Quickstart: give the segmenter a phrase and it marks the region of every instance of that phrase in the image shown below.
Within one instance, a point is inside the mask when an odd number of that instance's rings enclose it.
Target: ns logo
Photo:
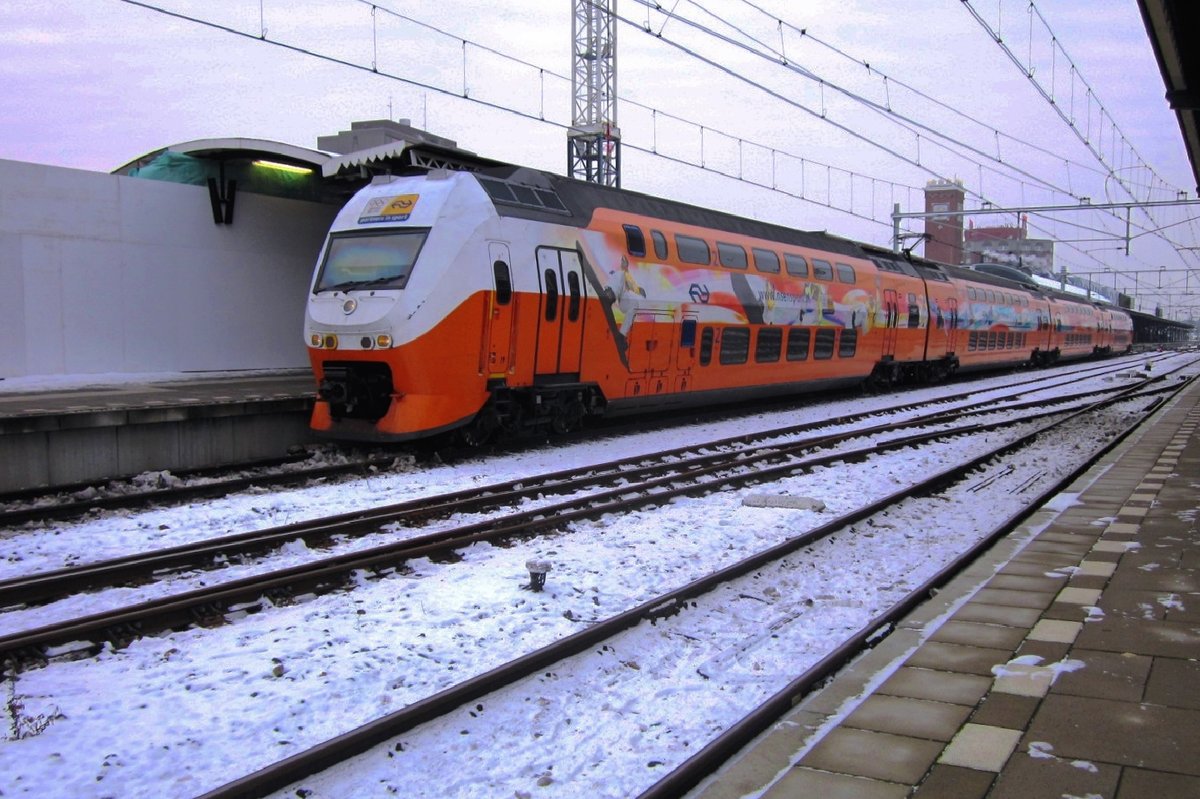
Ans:
[[[694,283],[689,287],[689,295],[693,302],[700,304],[708,304],[710,297],[710,292],[706,285]]]

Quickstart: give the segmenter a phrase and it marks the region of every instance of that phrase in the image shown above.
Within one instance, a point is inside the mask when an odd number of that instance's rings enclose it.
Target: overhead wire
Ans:
[[[560,129],[567,129],[571,125],[546,118],[544,108],[539,116],[498,103],[488,101],[478,96],[468,96],[465,85],[465,65],[464,70],[464,87],[462,92],[402,75],[387,72],[379,69],[377,53],[369,67],[356,62],[276,39],[267,38],[264,21],[258,34],[254,34],[198,17],[164,8],[143,0],[120,0],[125,3],[257,41],[268,43],[297,53],[366,72],[413,86],[430,92],[460,99],[529,120],[551,125]],[[765,151],[798,161],[802,172],[805,164],[818,166],[830,171],[836,170],[849,176],[852,189],[855,176],[871,181],[873,195],[875,185],[890,187],[893,197],[897,188],[909,193],[922,191],[922,189],[837,167],[797,156],[781,149],[758,143],[657,109],[627,97],[621,97],[621,102],[650,112],[654,115],[676,120],[699,128],[703,140],[703,131],[707,130],[737,142],[744,142]],[[880,220],[834,204],[830,201],[823,202],[801,190],[800,194],[782,189],[776,185],[770,185],[714,168],[660,152],[655,144],[650,147],[638,146],[623,140],[622,145],[638,152],[686,165],[798,199],[824,206],[878,225],[885,225]],[[471,46],[560,80],[569,81],[567,77],[523,59],[518,58],[486,45],[466,39],[379,3],[368,0],[352,0],[361,5],[370,7],[373,16],[377,10],[461,42],[464,48],[464,60],[466,45]],[[662,36],[665,24],[656,35],[649,27],[649,14],[652,7],[644,0],[640,0],[647,8],[647,24],[643,26],[624,17],[616,16],[622,23],[639,28],[665,41],[685,53],[752,85],[760,85],[721,66],[714,61]],[[778,53],[766,46],[766,53],[749,46],[734,42],[730,37],[718,35],[724,40],[774,62],[775,58],[785,63],[788,59],[783,53],[783,41]],[[889,148],[883,147],[885,151],[935,177],[940,177],[937,173],[920,163],[893,151]],[[773,92],[765,86],[760,87],[788,104],[801,108],[807,113],[814,114],[812,110]],[[860,134],[856,134],[847,127],[826,119],[827,123],[832,124],[861,140],[879,147]],[[894,114],[889,107],[873,104],[877,113]],[[1113,235],[1109,230],[1092,230],[1103,235]],[[1082,252],[1087,258],[1102,263],[1088,253]],[[671,19],[683,19],[672,10]],[[748,5],[757,8],[753,3],[743,0]],[[905,85],[893,79],[898,85]],[[832,196],[832,186],[828,192]],[[1067,190],[1068,196],[1074,196]],[[863,98],[868,103],[874,102]],[[661,10],[661,6],[653,10]],[[983,196],[972,192],[976,196]]]
[[[834,127],[866,144],[910,165],[937,179],[945,179],[942,174],[917,159],[913,159],[873,138],[833,119],[828,116],[753,79],[677,41],[664,36],[656,36],[657,39],[723,73]],[[783,63],[784,58],[777,60],[752,47],[741,43],[694,20],[684,17],[676,12],[672,12],[672,18],[684,24],[747,52],[827,85],[834,86],[837,90],[877,111],[880,107],[871,101],[819,77],[807,70]],[[640,24],[615,12],[614,17],[626,25],[645,30]],[[917,122],[911,123],[938,136],[953,141],[953,137],[946,136]],[[990,202],[986,196],[972,190],[963,190],[982,201]],[[1101,263],[1098,259],[1081,250],[1081,255]],[[1032,174],[1025,172],[1034,182],[1044,182]],[[645,6],[654,0],[635,0]],[[1108,230],[1096,230],[1108,235],[1114,235]],[[1035,226],[1036,231],[1049,232],[1042,228]],[[587,0],[599,9],[594,0]],[[968,149],[973,149],[968,145],[958,142]]]
[[[186,13],[166,8],[144,0],[119,0],[123,3],[261,43],[268,44],[296,53],[406,84],[416,88],[476,104],[532,121],[550,125],[565,131],[571,129],[571,124],[546,118],[544,114],[536,115],[460,91],[379,69],[377,54],[369,66],[268,36],[264,18],[260,20],[260,30],[256,34]],[[912,192],[920,192],[920,188],[841,168],[746,139],[627,98],[620,98],[621,102],[709,131],[733,140],[743,142],[800,163],[811,165],[853,177],[858,176],[876,185]],[[623,147],[761,188],[796,199],[813,203],[889,229],[890,225],[872,216],[800,193],[790,191],[682,158],[667,155],[654,147],[638,146],[628,141],[622,141]],[[356,3],[377,10],[478,49],[541,72],[554,78],[569,82],[569,77],[452,33],[376,2],[368,0],[350,0]]]
[[[987,22],[969,0],[962,0],[963,5],[983,28],[987,31],[994,42],[1031,83],[1037,92],[1106,170],[1109,177],[1117,183],[1132,200],[1144,202],[1149,201],[1152,188],[1147,186],[1147,196],[1139,198],[1128,182],[1117,173],[1127,167],[1114,167],[1105,156],[1103,142],[1105,117],[1109,121],[1112,131],[1110,135],[1111,146],[1115,149],[1116,135],[1120,135],[1120,140],[1137,161],[1136,165],[1128,168],[1144,169],[1156,179],[1170,195],[1177,191],[1149,166],[1122,132],[1093,89],[1059,41],[1033,0],[1026,0],[1030,17],[1029,60],[1024,66],[1000,33]],[[1076,76],[1087,91],[1085,95],[1089,104],[1087,113],[1089,130],[1081,130],[1073,116],[1069,116],[1038,79],[1032,63],[1033,22],[1035,15],[1050,37],[1052,54],[1061,53],[1071,67],[1072,93]],[[1091,112],[1090,105],[1094,97],[1099,113],[1099,129],[1094,145],[1090,135]],[[1182,260],[1181,245],[1163,236],[1163,240],[1176,249]],[[1146,208],[1141,211],[1154,226],[1160,224]]]
[[[779,49],[748,33],[738,25],[716,14],[704,6],[697,0],[689,0],[690,4],[727,27],[753,45],[736,41],[731,37],[693,20],[689,20],[673,10],[672,17],[723,42],[782,66],[811,80],[817,81],[823,87],[828,86],[881,115],[886,111],[888,116],[896,114],[890,103],[884,106],[823,78],[811,70],[797,66],[783,51],[784,43],[782,29],[784,25],[816,41],[806,30],[796,27],[747,0],[742,1],[780,26],[781,40]],[[1174,248],[1179,257],[1184,257],[1180,245],[1157,231],[1164,227],[1145,211],[1154,226],[1144,226],[1140,223],[1135,224],[1140,234],[1155,234]],[[1012,169],[1013,164],[991,156],[977,148],[951,137],[945,138],[1007,168]],[[1051,187],[1055,191],[1082,201],[1086,199],[1069,188]],[[906,121],[936,135],[942,135],[940,131],[904,116]],[[837,48],[831,48],[840,55],[871,70],[869,62],[853,58]],[[1077,167],[1099,175],[1110,174],[1076,162]],[[1108,228],[1094,231],[1112,237],[1118,237],[1122,234]],[[1024,170],[1016,170],[1038,183],[1046,184],[1046,182]],[[1112,219],[1116,223],[1130,224],[1129,219],[1122,219],[1113,215]],[[657,5],[648,0],[636,0],[649,8]],[[1098,260],[1086,251],[1079,250],[1080,254],[1091,260]],[[974,196],[985,199],[983,193],[971,191]],[[999,130],[989,126],[989,130],[999,137]],[[1064,158],[1064,162],[1068,167],[1075,162]],[[1044,148],[1036,148],[1039,152],[1050,153]],[[951,108],[946,104],[938,102],[942,107]],[[1069,240],[1062,242],[1070,246]],[[910,129],[910,133],[920,136]],[[1055,153],[1055,158],[1063,158]],[[959,153],[960,157],[970,158]],[[821,117],[827,120],[823,112]],[[976,162],[982,170],[983,166]]]

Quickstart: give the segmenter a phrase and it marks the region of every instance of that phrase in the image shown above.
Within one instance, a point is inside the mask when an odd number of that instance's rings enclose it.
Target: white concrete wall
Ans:
[[[305,296],[318,249],[337,209],[331,206],[238,192],[232,226],[214,224],[207,188],[12,161],[0,160],[0,377],[289,368],[307,365],[302,337]]]

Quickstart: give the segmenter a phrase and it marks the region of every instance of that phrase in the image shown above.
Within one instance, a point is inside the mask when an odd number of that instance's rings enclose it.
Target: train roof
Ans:
[[[603,186],[524,167],[505,166],[477,170],[480,182],[492,198],[498,213],[502,215],[587,227],[597,209],[608,209],[789,244],[823,250],[854,257],[866,257],[859,243],[822,232],[800,230],[737,216],[733,214],[660,198],[624,189]]]
[[[1009,290],[1019,290],[1054,299],[1096,306],[1089,298],[1076,296],[1033,282],[900,254],[871,244],[857,242],[819,231],[799,230],[624,189],[604,186],[526,167],[479,159],[475,163],[431,166],[473,172],[500,215],[584,227],[589,225],[597,209],[609,209],[674,222],[871,260],[882,269],[939,280],[952,279],[992,285]],[[413,163],[414,171],[422,169],[420,165]]]

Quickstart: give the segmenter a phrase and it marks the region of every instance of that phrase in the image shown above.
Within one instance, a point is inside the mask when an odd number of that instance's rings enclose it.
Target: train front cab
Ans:
[[[401,442],[459,426],[476,413],[486,399],[486,325],[494,295],[483,228],[496,218],[481,191],[464,173],[440,177],[411,176],[376,182],[357,193],[339,214],[320,256],[307,305],[305,337],[318,389],[310,427],[334,438]]]

